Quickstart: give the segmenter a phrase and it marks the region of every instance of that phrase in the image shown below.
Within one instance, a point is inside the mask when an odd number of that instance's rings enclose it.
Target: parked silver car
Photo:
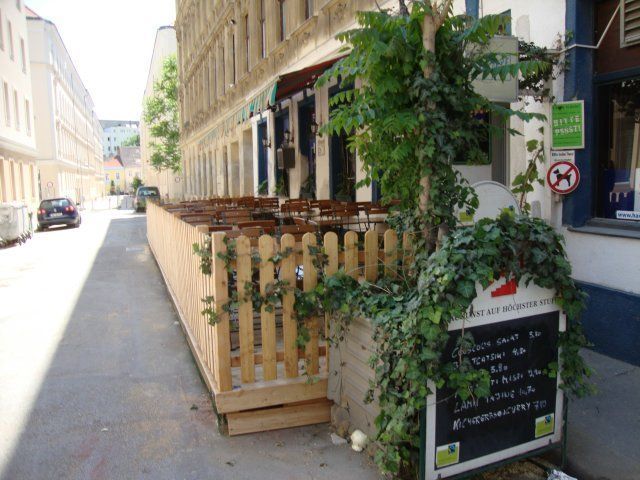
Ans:
[[[138,187],[134,201],[134,207],[137,212],[141,212],[146,210],[147,200],[151,199],[156,201],[160,199],[160,193],[158,187],[150,186],[142,186]]]

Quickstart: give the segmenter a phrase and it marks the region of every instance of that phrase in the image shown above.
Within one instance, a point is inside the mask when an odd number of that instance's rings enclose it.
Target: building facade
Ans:
[[[17,202],[26,204],[32,213],[39,204],[38,179],[36,160],[36,137],[34,128],[31,69],[29,54],[29,42],[25,9],[21,1],[0,0],[0,203]]]
[[[109,194],[121,194],[125,192],[125,177],[124,168],[118,156],[112,156],[104,161],[104,165],[103,167],[104,173],[105,191]]]
[[[531,197],[536,207],[534,211],[552,224],[564,235],[574,277],[589,296],[582,320],[588,337],[597,351],[638,365],[640,361],[637,340],[640,336],[640,234],[640,26],[637,20],[640,9],[640,0],[610,0],[592,1],[576,0],[525,2],[510,0],[455,1],[455,13],[467,11],[474,15],[508,13],[511,17],[511,32],[522,40],[555,50],[568,67],[551,82],[551,98],[544,101],[512,104],[514,108],[524,108],[546,114],[547,121],[524,123],[512,119],[510,126],[525,135],[509,138],[506,146],[510,179],[523,170],[529,157],[526,147],[527,140],[536,139],[545,141],[545,175],[555,156],[560,152],[571,155],[580,175],[580,182],[572,193],[562,196],[552,193],[548,185],[538,186]],[[584,104],[583,145],[567,150],[553,142],[552,104],[576,101]],[[572,38],[564,45],[564,32],[572,32]],[[537,131],[542,125],[544,133]]]
[[[94,110],[94,104],[75,68],[55,24],[30,11],[27,15],[28,34],[31,63],[36,139],[38,150],[38,166],[40,177],[40,190],[42,198],[69,197],[80,204],[85,200],[90,200],[104,195],[102,128]]]
[[[640,365],[640,356],[634,342],[640,337],[640,254],[640,195],[640,32],[635,15],[640,11],[640,0],[541,0],[533,3],[510,0],[454,0],[454,13],[471,15],[508,14],[511,19],[504,33],[552,50],[567,67],[548,80],[549,96],[537,102],[521,91],[512,98],[487,95],[492,101],[546,115],[547,120],[525,123],[514,117],[508,125],[495,124],[505,132],[490,139],[490,165],[460,168],[471,183],[488,179],[510,187],[517,174],[524,171],[530,158],[526,143],[534,138],[545,143],[544,175],[559,150],[553,147],[552,111],[556,103],[579,100],[584,103],[584,144],[572,151],[582,179],[574,192],[563,196],[555,195],[548,186],[539,186],[529,197],[533,213],[555,226],[565,236],[575,278],[591,296],[583,320],[589,338],[600,352]],[[179,53],[182,140],[186,197],[252,195],[266,190],[270,194],[282,192],[289,197],[314,196],[319,199],[377,200],[376,188],[353,188],[362,175],[359,159],[347,151],[343,137],[311,134],[311,126],[323,125],[329,115],[329,98],[338,92],[335,84],[314,90],[314,80],[342,54],[334,35],[353,26],[355,11],[377,8],[374,1],[239,0],[234,2],[178,0],[176,26]],[[293,168],[279,170],[275,152],[282,147],[293,147],[295,158]],[[521,136],[508,136],[506,127],[522,132]],[[377,2],[381,7],[397,6],[397,2]]]
[[[354,189],[361,175],[358,158],[347,149],[345,136],[318,136],[312,132],[328,118],[330,97],[339,92],[335,82],[317,90],[313,88],[316,78],[344,54],[335,35],[355,26],[355,12],[380,7],[397,8],[397,2],[365,0],[350,1],[326,0],[246,0],[230,2],[216,1],[178,0],[176,27],[178,40],[180,79],[181,135],[186,197],[251,195],[260,192],[285,195],[292,198],[305,197],[369,200],[376,194],[369,188]],[[295,160],[287,169],[278,168],[277,151],[280,147],[294,152]]]
[[[103,154],[104,159],[117,154],[118,148],[122,146],[124,142],[135,136],[140,136],[139,121],[103,120],[100,121],[103,131]]]
[[[152,141],[149,128],[142,118],[140,124],[140,143],[142,163],[142,179],[145,185],[158,186],[162,198],[180,199],[183,195],[183,177],[182,172],[174,172],[170,170],[164,170],[159,172],[150,165],[151,152],[148,144]],[[158,29],[156,36],[143,98],[143,105],[153,94],[154,83],[160,78],[164,61],[168,56],[177,54],[177,43],[175,29],[170,26],[163,26]]]
[[[120,147],[119,152],[119,157],[124,169],[125,185],[125,192],[135,193],[132,185],[135,178],[142,179],[141,147],[131,146],[129,147]]]

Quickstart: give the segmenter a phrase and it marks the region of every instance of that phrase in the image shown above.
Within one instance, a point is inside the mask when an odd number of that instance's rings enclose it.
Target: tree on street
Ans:
[[[180,169],[178,98],[178,73],[176,55],[171,55],[164,62],[160,79],[154,83],[153,95],[146,100],[143,110],[143,118],[149,127],[151,139],[148,146],[151,150],[150,163],[152,167],[158,171],[169,169],[177,173]]]

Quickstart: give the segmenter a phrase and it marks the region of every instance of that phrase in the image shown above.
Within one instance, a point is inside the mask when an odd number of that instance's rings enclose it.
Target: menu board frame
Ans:
[[[564,431],[565,398],[560,386],[562,382],[560,367],[556,380],[555,413],[553,433],[511,447],[469,460],[438,468],[436,466],[436,421],[437,389],[433,381],[428,384],[431,394],[427,396],[426,411],[421,419],[422,435],[421,460],[423,464],[424,480],[436,480],[454,477],[483,469],[490,465],[504,462],[510,459],[520,458],[549,447],[562,444]],[[555,302],[555,291],[538,287],[532,283],[527,286],[522,283],[516,287],[515,282],[508,282],[503,278],[484,290],[478,283],[476,287],[477,295],[466,318],[452,321],[447,329],[453,334],[460,333],[461,329],[512,321],[547,313],[559,312],[558,333],[566,331],[566,316]]]

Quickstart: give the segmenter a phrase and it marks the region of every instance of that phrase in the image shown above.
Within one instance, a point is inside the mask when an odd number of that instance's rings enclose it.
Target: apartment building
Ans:
[[[117,154],[118,148],[122,146],[125,141],[129,140],[133,137],[138,136],[140,132],[138,121],[118,120],[101,120],[100,122],[103,129],[103,154],[104,159]]]
[[[36,163],[36,138],[34,126],[31,72],[27,23],[24,6],[20,0],[0,0],[0,203],[17,202],[26,204],[31,212],[36,209],[39,201],[37,168]]]
[[[151,166],[150,162],[151,152],[149,145],[152,140],[148,125],[141,118],[140,123],[140,144],[142,164],[142,179],[145,185],[158,186],[162,198],[180,199],[183,195],[183,177],[182,172],[174,172],[169,169],[158,171]],[[177,54],[177,43],[175,29],[171,26],[162,26],[157,31],[150,63],[148,75],[143,98],[143,105],[153,94],[154,83],[160,78],[164,61],[168,56]]]
[[[38,148],[38,165],[42,198],[67,196],[81,203],[104,195],[102,128],[94,110],[93,101],[76,70],[55,24],[28,9],[27,22],[31,64],[36,136]]]
[[[347,149],[345,136],[318,136],[317,129],[328,119],[330,97],[340,91],[335,82],[320,89],[314,89],[315,79],[344,54],[335,35],[355,25],[356,11],[398,7],[395,1],[358,0],[349,2],[333,0],[241,0],[232,2],[191,0],[178,0],[176,26],[179,52],[181,127],[186,196],[230,196],[249,195],[265,190],[295,198],[299,196],[367,200],[376,196],[375,188],[354,188],[361,175],[358,157]],[[295,161],[286,168],[276,160],[279,147],[294,152]]]

